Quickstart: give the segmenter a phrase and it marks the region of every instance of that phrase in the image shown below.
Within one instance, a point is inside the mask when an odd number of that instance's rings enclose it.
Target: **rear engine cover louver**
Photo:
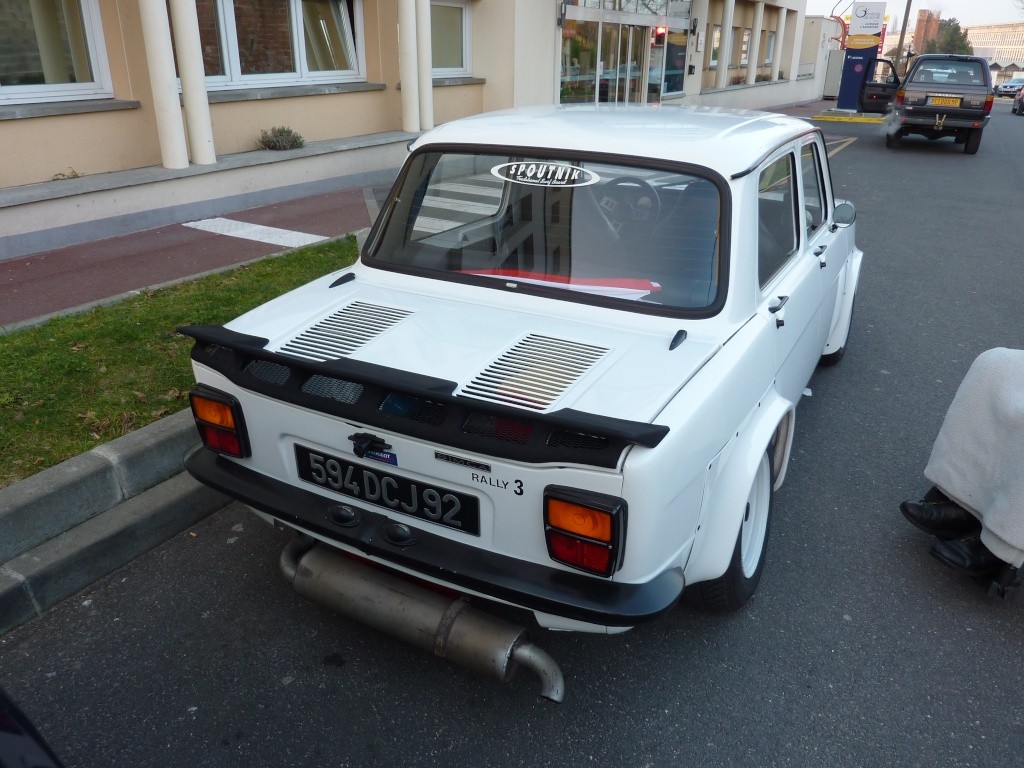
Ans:
[[[590,370],[609,352],[607,348],[539,335],[531,334],[518,342],[488,366],[461,390],[460,394],[477,399],[534,410],[545,410]]]
[[[321,362],[349,355],[398,323],[413,312],[356,301],[330,315],[296,336],[281,347],[280,352],[302,358]]]

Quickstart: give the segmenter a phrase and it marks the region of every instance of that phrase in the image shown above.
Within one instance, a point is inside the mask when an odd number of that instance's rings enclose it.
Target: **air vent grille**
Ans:
[[[544,410],[550,406],[577,381],[596,365],[609,350],[603,347],[534,334],[530,334],[501,355],[462,389],[461,394],[468,397],[533,410]]]
[[[284,344],[279,351],[293,356],[321,362],[347,356],[394,326],[412,313],[405,310],[357,301],[326,317]]]

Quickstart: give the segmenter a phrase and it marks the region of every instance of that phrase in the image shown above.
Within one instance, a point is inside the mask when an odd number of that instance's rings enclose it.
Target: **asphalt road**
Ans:
[[[796,442],[786,483],[776,497],[766,573],[750,606],[731,616],[708,616],[684,607],[653,624],[613,637],[533,632],[534,639],[560,661],[568,683],[563,705],[542,701],[529,674],[501,686],[332,615],[293,593],[277,572],[277,555],[288,538],[236,506],[227,509],[0,640],[0,683],[24,707],[70,768],[270,766],[974,766],[1019,765],[1024,749],[1023,599],[996,601],[928,556],[929,538],[902,520],[897,503],[924,492],[923,467],[946,408],[974,356],[993,346],[1022,346],[1024,278],[1014,225],[1024,190],[1020,147],[1024,125],[1001,100],[976,157],[950,142],[907,138],[896,151],[885,149],[879,125],[820,123],[835,148],[854,137],[833,159],[836,192],[858,205],[858,241],[866,256],[849,351],[838,367],[817,372],[798,414]]]

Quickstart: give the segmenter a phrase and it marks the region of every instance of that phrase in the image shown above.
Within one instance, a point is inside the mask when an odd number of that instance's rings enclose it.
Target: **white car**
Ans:
[[[458,625],[468,615],[493,628],[475,607],[495,601],[530,612],[542,628],[608,633],[621,631],[670,610],[685,592],[712,609],[736,609],[752,596],[763,570],[773,494],[785,477],[798,403],[817,364],[838,361],[846,348],[863,253],[854,245],[854,206],[835,200],[822,133],[806,121],[767,113],[703,108],[546,107],[483,115],[442,125],[417,139],[355,265],[313,282],[220,327],[183,327],[195,340],[193,408],[204,443],[186,462],[194,476],[307,537],[285,552],[282,567],[297,589],[371,623],[480,668],[509,659],[556,674],[515,631],[483,649],[453,651],[487,633]],[[440,600],[430,619],[412,618],[395,596],[415,602]]]

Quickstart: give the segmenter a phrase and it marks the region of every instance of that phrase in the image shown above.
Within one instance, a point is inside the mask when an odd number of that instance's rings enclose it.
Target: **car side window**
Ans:
[[[810,234],[817,230],[825,221],[825,211],[826,207],[820,160],[817,145],[813,143],[805,144],[801,152],[801,172],[804,200],[804,221],[806,232]]]
[[[794,169],[795,157],[790,153],[773,162],[760,173],[758,189],[758,271],[760,286],[764,286],[777,274],[796,251],[797,243],[796,211],[795,204],[797,199],[796,180]]]

